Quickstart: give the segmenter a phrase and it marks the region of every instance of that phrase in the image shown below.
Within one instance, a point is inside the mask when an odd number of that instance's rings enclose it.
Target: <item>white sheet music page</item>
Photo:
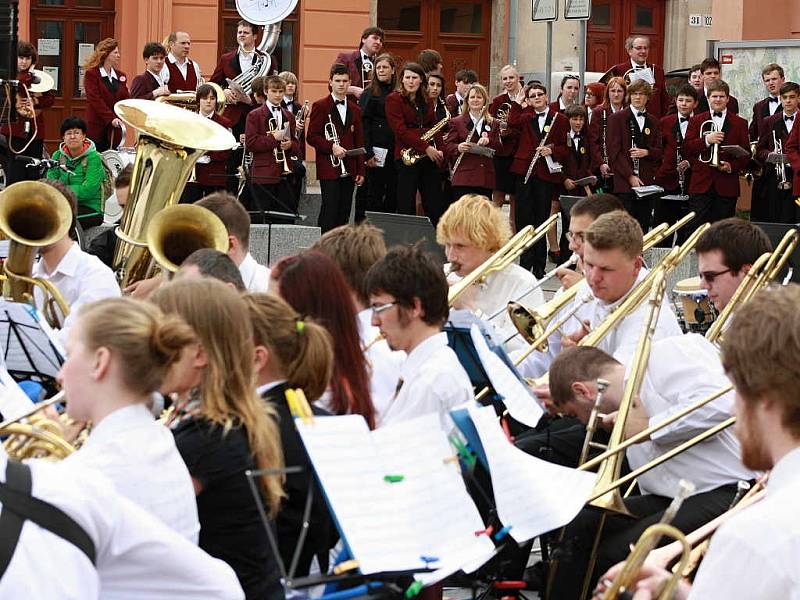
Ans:
[[[511,416],[516,420],[530,427],[536,427],[544,412],[538,402],[525,386],[504,362],[495,354],[491,350],[477,326],[472,325],[470,332],[480,360],[490,380],[495,391],[503,397],[503,401]]]
[[[596,477],[595,473],[583,472],[544,461],[527,454],[510,443],[502,430],[493,408],[470,406],[468,410],[477,430],[487,456],[498,514],[504,526],[511,526],[510,535],[519,543],[562,526],[572,520],[583,507],[590,496]]]
[[[444,572],[439,579],[469,563],[479,566],[492,555],[495,546],[484,536],[476,537],[473,532],[485,528],[476,507],[467,493],[456,464],[443,461],[453,453],[440,426],[438,416],[430,414],[370,432],[362,416],[316,417],[313,423],[295,422],[348,546],[363,573],[412,570],[431,568]],[[427,584],[437,580],[437,571],[420,578]],[[386,476],[401,480],[393,482],[384,481]],[[437,559],[427,563],[422,557]]]
[[[29,411],[33,407],[33,403],[13,379],[9,374],[3,362],[2,356],[0,356],[0,413],[2,416],[2,420],[8,420],[15,419]]]

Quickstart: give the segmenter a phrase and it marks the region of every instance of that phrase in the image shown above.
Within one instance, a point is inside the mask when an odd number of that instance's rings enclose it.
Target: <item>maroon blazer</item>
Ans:
[[[444,102],[448,110],[453,117],[459,116],[461,112],[461,105],[459,105],[457,95],[454,93],[447,95]],[[465,98],[463,101],[465,102]]]
[[[156,100],[152,92],[160,87],[154,76],[150,72],[146,71],[145,72],[136,76],[133,81],[130,90],[130,97],[137,99]]]
[[[631,187],[628,179],[633,173],[633,164],[629,154],[634,137],[638,148],[648,149],[649,153],[647,157],[639,159],[639,177],[646,186],[654,183],[655,175],[662,158],[661,123],[647,111],[644,130],[640,130],[630,106],[625,109],[609,116],[607,148],[612,170],[614,174],[614,193],[632,193]]]
[[[689,188],[689,193],[693,195],[706,193],[712,190],[722,197],[738,197],[740,191],[739,184],[739,171],[745,167],[751,159],[749,155],[739,158],[733,158],[724,152],[720,152],[720,160],[730,162],[732,169],[732,173],[725,173],[697,160],[701,153],[707,154],[705,140],[700,137],[700,128],[702,123],[711,118],[709,111],[695,115],[691,118],[687,131],[685,147],[687,157],[691,162],[693,174]],[[749,149],[749,141],[748,126],[746,120],[728,110],[722,131],[726,134],[723,145],[738,145],[745,149]]]
[[[231,153],[230,149],[223,151],[213,151],[205,153],[210,157],[210,163],[205,164],[197,163],[195,169],[195,176],[197,183],[204,186],[211,187],[222,188],[226,187],[227,179],[227,162]],[[217,123],[228,129],[232,128],[232,123],[226,118],[213,113],[211,119]]]
[[[600,165],[604,164],[603,155],[603,143],[607,142],[608,124],[608,119],[612,114],[611,109],[601,104],[592,110],[592,119],[588,126],[592,167],[592,172],[599,176]],[[607,157],[610,163],[610,158]]]
[[[506,157],[513,156],[516,152],[520,132],[513,128],[509,127],[504,130],[500,130],[500,136],[501,148],[496,154],[496,156]],[[497,118],[497,113],[501,105],[505,103],[514,104],[514,100],[508,96],[507,92],[504,92],[493,98],[489,108],[489,112],[493,117]]]
[[[656,183],[668,190],[674,190],[680,187],[677,169],[678,160],[677,155],[680,148],[681,160],[687,159],[685,151],[683,147],[684,141],[681,135],[678,123],[679,114],[671,114],[661,118],[661,131],[663,146],[663,155],[661,164],[656,173]],[[688,192],[689,179],[691,175],[691,169],[684,172],[684,190]]]
[[[574,180],[580,179],[592,175],[591,142],[587,127],[585,124],[579,134],[577,147],[571,138],[569,130],[566,135],[567,145],[569,150],[562,174],[562,180],[568,178]],[[583,195],[583,187],[578,190],[574,190],[565,192],[569,194]]]
[[[402,149],[412,148],[424,156],[426,149],[431,143],[421,140],[421,136],[434,125],[436,120],[435,111],[435,105],[431,102],[427,101],[424,113],[417,108],[410,100],[396,90],[387,95],[384,103],[387,122],[394,133],[396,141],[394,151],[394,160],[400,160]],[[440,132],[435,135],[433,140],[438,148],[443,148],[444,144],[443,134]]]
[[[775,114],[770,116],[765,119],[762,125],[762,132],[758,142],[755,160],[765,169],[765,173],[775,175],[776,171],[774,165],[766,162],[769,153],[773,152],[775,146],[773,136],[773,132],[782,145],[783,153],[786,154],[790,133],[787,129],[783,114],[783,110],[779,110]],[[793,134],[800,118],[800,114],[795,113],[795,123],[791,130]],[[793,173],[787,168],[787,177],[791,177]]]
[[[251,176],[254,184],[270,185],[279,183],[282,172],[282,166],[277,163],[274,156],[274,151],[280,144],[273,136],[268,133],[268,122],[272,115],[271,111],[265,104],[247,113],[245,132],[246,138],[246,149],[253,153],[253,161],[251,167]],[[287,158],[298,155],[299,149],[299,143],[296,138],[295,119],[288,110],[281,108],[283,123],[289,122],[292,147],[285,151]]]
[[[86,70],[84,77],[84,87],[87,99],[86,110],[86,118],[88,130],[88,137],[95,142],[106,138],[113,128],[111,123],[116,117],[113,108],[117,101],[129,98],[129,92],[127,86],[127,78],[125,73],[115,69],[119,81],[116,92],[112,94],[108,87],[103,83],[99,66]]]
[[[187,59],[187,75],[185,79],[177,66],[167,57],[165,63],[168,69],[169,75],[168,87],[173,94],[179,91],[194,91],[198,87],[199,83],[196,71],[195,72],[194,64],[191,59]]]
[[[489,147],[497,151],[501,148],[499,132],[499,123],[494,119],[490,125],[484,120],[481,131],[474,132],[468,141],[467,137],[473,127],[472,118],[468,112],[450,120],[450,128],[445,140],[444,151],[449,163],[453,165],[460,154],[458,150],[458,144],[465,141],[477,142],[485,134],[489,139]],[[492,158],[480,155],[465,153],[457,169],[452,175],[452,185],[457,186],[480,187],[494,190],[495,182],[495,172]]]
[[[655,81],[652,92],[647,104],[647,112],[652,114],[658,119],[667,114],[672,103],[671,98],[666,90],[664,70],[657,65],[649,64],[645,66],[652,68]],[[630,59],[625,62],[612,66],[613,76],[622,77],[631,67]]]
[[[551,111],[557,112],[561,114],[565,114],[565,109],[561,108],[560,100],[556,99],[555,101],[551,102],[548,106]]]
[[[364,147],[364,138],[361,117],[361,111],[356,103],[348,99],[346,106],[346,122],[342,123],[340,115],[334,104],[334,100],[331,94],[313,103],[308,121],[306,138],[309,145],[315,149],[316,155],[317,177],[321,180],[334,180],[339,178],[341,174],[340,168],[335,168],[331,163],[333,143],[325,138],[325,126],[329,121],[329,117],[333,123],[339,138],[339,145],[348,150]],[[365,174],[365,164],[364,155],[344,157],[346,169],[352,178]]]
[[[544,124],[544,129],[550,128],[549,131],[542,131],[542,138],[533,121],[538,118],[534,109],[528,107],[524,109],[515,101],[509,113],[509,126],[520,130],[520,138],[511,168],[512,172],[524,177],[526,174],[536,149],[539,145],[543,136],[547,135],[546,145],[551,146],[554,160],[564,165],[568,157],[569,150],[566,144],[566,136],[569,129],[569,122],[565,116],[549,109]],[[540,180],[559,184],[564,178],[560,173],[550,173],[545,159],[540,158],[537,162],[532,175]]]
[[[345,65],[348,69],[352,86],[360,87],[364,88],[362,76],[362,61],[360,48],[351,52],[343,52],[337,55],[335,62]]]
[[[36,128],[36,134],[35,139],[40,140],[45,140],[45,127],[42,109],[51,108],[55,101],[55,94],[54,89],[44,93],[30,94],[34,103]],[[0,133],[9,136],[17,138],[26,139],[34,133],[34,119],[23,118],[19,115],[17,121],[13,123],[4,123],[0,129]],[[29,86],[33,78],[31,72],[24,72],[17,75],[20,84],[17,94],[24,99],[26,96],[24,89]],[[27,133],[25,129],[26,124],[30,125]]]
[[[772,116],[770,113],[770,97],[768,96],[755,103],[753,107],[753,115],[748,129],[750,140],[755,141],[759,140],[764,126],[764,121]],[[783,113],[779,96],[776,103],[778,105],[774,114]]]
[[[784,153],[787,155],[793,171],[793,195],[800,195],[800,128],[796,121],[784,147]],[[796,115],[795,120],[799,118]]]
[[[241,68],[238,55],[238,48],[229,52],[222,54],[209,81],[219,85],[224,89],[229,87],[227,79],[232,79],[241,74]],[[225,109],[224,116],[230,120],[235,126],[244,122],[248,113],[259,106],[251,94],[252,104],[249,105],[243,102],[239,102],[227,105]],[[261,54],[257,49],[256,54]]]

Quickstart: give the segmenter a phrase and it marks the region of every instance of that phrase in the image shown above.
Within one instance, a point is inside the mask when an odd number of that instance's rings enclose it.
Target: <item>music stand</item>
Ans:
[[[752,222],[761,228],[767,235],[775,248],[788,231],[798,228],[799,224],[788,224],[760,222]],[[781,281],[785,276],[788,269],[792,269],[791,281],[795,283],[800,283],[800,248],[796,248],[790,257],[786,265],[781,272],[777,281]]]
[[[379,212],[365,211],[366,218],[370,223],[383,231],[387,247],[398,245],[414,244],[419,241],[423,241],[423,248],[438,258],[442,265],[446,262],[446,257],[442,248],[436,241],[436,231],[429,218],[425,216],[419,216]]]
[[[36,381],[48,388],[54,388],[56,376],[64,361],[62,349],[52,330],[41,318],[35,308],[27,304],[0,299],[0,345],[7,370],[16,382],[28,379]]]

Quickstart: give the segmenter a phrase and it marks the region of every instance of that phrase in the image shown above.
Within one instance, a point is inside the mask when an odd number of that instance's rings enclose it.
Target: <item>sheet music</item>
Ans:
[[[652,70],[649,66],[648,68],[638,70],[631,72],[629,76],[631,82],[638,80],[643,80],[650,84],[651,86],[655,84],[655,78]]]
[[[493,490],[499,517],[504,526],[511,526],[510,536],[520,543],[564,525],[573,519],[583,507],[590,496],[596,477],[595,473],[579,471],[544,461],[527,454],[510,443],[505,436],[492,407],[469,406],[468,410],[477,430],[489,463]]]
[[[2,361],[2,357],[0,357],[0,411],[3,420],[15,419],[29,411],[34,404],[18,385],[11,377]]]
[[[463,483],[457,464],[443,461],[454,453],[441,430],[438,415],[429,414],[370,432],[362,416],[316,417],[313,424],[295,421],[347,545],[360,566],[361,573],[432,569],[439,571],[424,574],[420,581],[431,583],[459,569],[465,564],[483,564],[494,552],[494,545],[484,536],[476,537],[473,532],[484,528],[481,518]],[[385,475],[401,475],[404,480],[394,483],[384,482]],[[428,564],[422,560],[422,556],[440,559]]]
[[[384,167],[388,152],[388,149],[379,147],[373,146],[372,150],[375,158],[375,163],[376,167]]]
[[[550,173],[559,173],[563,171],[563,166],[558,162],[553,159],[552,155],[543,156],[547,166]]]
[[[662,193],[665,191],[663,187],[656,185],[644,185],[631,188],[636,194],[639,198],[655,194]]]
[[[13,373],[29,373],[55,377],[64,361],[64,349],[55,332],[39,314],[34,307],[27,304],[10,301],[0,298],[0,347],[7,369]]]
[[[536,426],[544,412],[538,402],[519,379],[499,357],[492,352],[477,326],[473,324],[470,330],[471,336],[482,364],[496,392],[501,395],[510,415],[519,422],[532,427]]]

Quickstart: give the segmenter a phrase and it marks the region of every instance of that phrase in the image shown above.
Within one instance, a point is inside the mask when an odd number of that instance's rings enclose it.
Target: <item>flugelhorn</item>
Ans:
[[[328,115],[328,122],[325,123],[324,130],[325,139],[332,142],[334,145],[338,145],[341,147],[339,135],[331,116],[332,115]],[[349,175],[344,161],[344,157],[340,158],[331,153],[330,158],[331,165],[335,168],[339,168],[340,172],[339,176],[342,177]]]
[[[709,155],[705,157],[702,152],[699,157],[700,162],[708,165],[713,168],[719,168],[720,164],[720,159],[719,155],[720,149],[720,143],[708,145],[709,151]],[[701,124],[700,131],[700,138],[704,139],[707,134],[716,133],[721,131],[718,125],[712,119],[708,119]]]

